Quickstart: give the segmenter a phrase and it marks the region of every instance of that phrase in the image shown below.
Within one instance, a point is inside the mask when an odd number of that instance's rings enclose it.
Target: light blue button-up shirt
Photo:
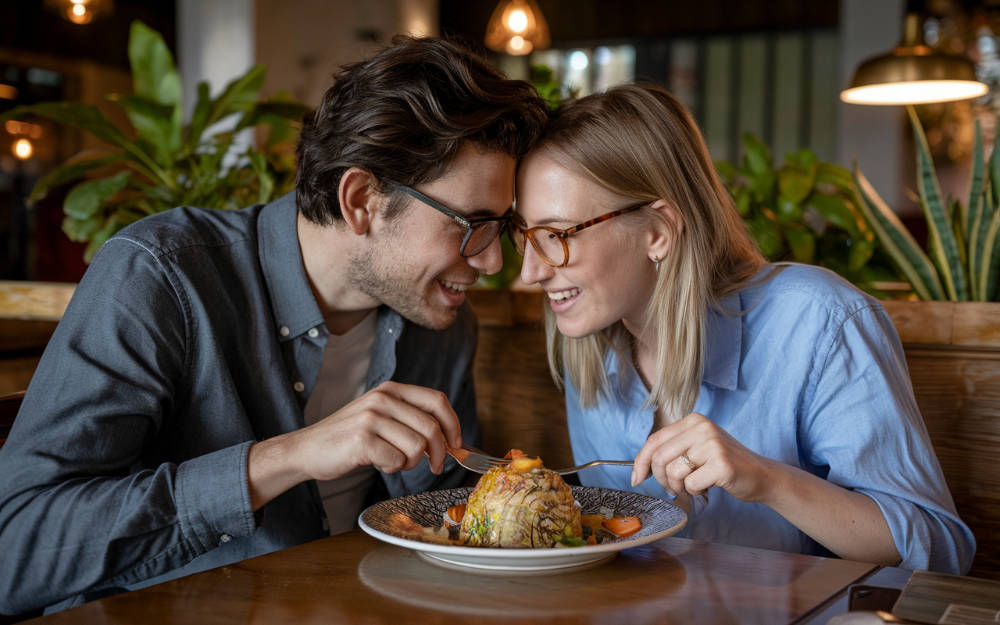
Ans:
[[[791,264],[773,276],[721,301],[722,312],[712,311],[707,327],[705,369],[694,411],[703,414],[752,451],[806,471],[874,499],[883,511],[905,568],[966,573],[975,553],[975,538],[958,516],[913,395],[904,354],[894,326],[880,304],[824,268]],[[625,389],[602,395],[597,406],[581,409],[577,389],[566,379],[568,424],[575,461],[634,458],[654,426],[653,408],[646,406],[649,393],[631,366],[610,353],[605,361],[611,389]],[[692,538],[825,556],[831,554],[765,504],[741,502],[719,488],[711,488],[707,505],[697,497],[684,535]],[[666,499],[670,498],[652,477],[632,489],[629,468],[600,466],[579,473],[582,484],[635,491]]]

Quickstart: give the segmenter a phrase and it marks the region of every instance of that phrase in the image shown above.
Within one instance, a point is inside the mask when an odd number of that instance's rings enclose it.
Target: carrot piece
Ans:
[[[449,517],[453,521],[457,523],[461,522],[464,517],[466,510],[466,504],[460,504],[458,505],[454,505],[449,507],[447,512]]]
[[[510,449],[503,458],[512,460],[519,457],[526,457],[527,455],[522,450],[518,449]]]
[[[586,542],[589,545],[595,545],[597,544],[596,537],[593,533],[591,535],[587,537]]]
[[[627,516],[625,517],[614,517],[603,521],[602,525],[608,530],[620,537],[626,537],[638,532],[641,528],[641,521],[636,516]]]

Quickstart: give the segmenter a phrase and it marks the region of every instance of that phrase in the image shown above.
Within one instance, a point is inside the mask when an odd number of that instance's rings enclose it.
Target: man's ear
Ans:
[[[647,245],[647,254],[652,262],[659,262],[666,258],[669,252],[680,238],[684,228],[683,218],[676,207],[664,200],[658,200],[649,206],[653,209],[652,226],[649,232],[649,237]]]
[[[341,178],[338,190],[338,198],[342,214],[347,225],[356,235],[366,234],[378,209],[378,194],[376,188],[374,176],[369,172],[358,167],[351,167],[345,171]]]

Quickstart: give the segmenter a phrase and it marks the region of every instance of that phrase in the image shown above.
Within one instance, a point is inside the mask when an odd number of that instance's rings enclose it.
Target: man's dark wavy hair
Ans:
[[[390,190],[385,183],[390,181],[410,186],[433,180],[443,174],[464,142],[469,141],[482,149],[498,151],[520,159],[540,137],[547,119],[546,106],[530,83],[505,78],[481,57],[456,42],[443,39],[396,36],[389,47],[367,60],[343,66],[315,112],[304,119],[297,150],[296,202],[303,215],[312,222],[328,226],[343,218],[338,199],[338,187],[344,171],[353,166],[365,169],[377,179],[380,193]]]

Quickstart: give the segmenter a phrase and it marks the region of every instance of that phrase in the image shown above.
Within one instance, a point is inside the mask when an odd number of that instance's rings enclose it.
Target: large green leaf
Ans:
[[[859,270],[866,265],[874,253],[876,246],[876,242],[863,239],[852,239],[848,260],[848,269],[853,272]]]
[[[136,129],[138,136],[153,146],[157,162],[165,168],[171,167],[174,160],[174,154],[180,147],[181,128],[174,116],[175,107],[163,105],[140,96],[128,96],[120,101],[130,121]]]
[[[787,225],[782,229],[787,240],[793,256],[794,260],[798,262],[811,264],[815,261],[816,243],[816,237],[804,227],[797,227],[793,225]]]
[[[799,204],[807,198],[814,188],[817,170],[817,166],[814,164],[807,166],[791,164],[784,167],[778,172],[778,186],[780,196],[795,204]]]
[[[74,187],[68,194],[64,203],[64,214],[79,220],[86,220],[95,215],[100,207],[107,202],[126,186],[132,173],[128,170],[124,170],[108,178],[84,182]]]
[[[998,274],[1000,276],[1000,210],[995,210],[990,218],[988,227],[985,234],[981,250],[981,258],[978,264],[980,268],[978,293],[983,301],[997,301]]]
[[[10,119],[17,119],[29,115],[37,115],[53,121],[83,130],[112,145],[123,148],[135,147],[95,106],[77,102],[47,102],[30,105],[24,105],[16,107],[0,116],[0,123]]]
[[[772,165],[773,159],[770,151],[766,145],[751,133],[745,133],[742,138],[742,142],[744,149],[744,162],[748,171],[754,175],[772,174]]]
[[[976,118],[974,126],[974,138],[973,159],[970,186],[969,200],[966,205],[962,206],[962,225],[964,237],[967,242],[971,237],[973,217],[971,213],[977,203],[981,201],[984,189],[984,161],[980,122]]]
[[[803,208],[800,204],[781,195],[777,197],[776,212],[780,222],[784,223],[795,222],[800,222],[803,215]]]
[[[816,193],[809,198],[808,205],[830,222],[851,234],[854,238],[861,237],[855,215],[848,201],[839,195],[828,195]]]
[[[86,173],[104,166],[120,162],[126,158],[122,152],[101,157],[76,161],[53,170],[40,179],[35,185],[28,200],[32,204],[42,199],[54,188],[71,181],[83,177]]]
[[[133,158],[136,168],[151,178],[156,178],[168,186],[173,186],[176,182],[166,174],[153,157],[146,153],[139,144],[128,139],[93,105],[75,102],[49,102],[17,107],[0,116],[0,122],[21,117],[31,114],[37,115],[59,123],[83,130],[112,145],[121,148]]]
[[[907,106],[914,132],[917,149],[917,182],[923,208],[930,235],[936,237],[935,260],[949,298],[954,301],[964,301],[968,299],[968,292],[958,246],[947,209],[943,202],[927,140],[913,106]]]
[[[299,122],[309,110],[306,106],[293,102],[270,100],[254,104],[241,118],[234,130],[237,131],[264,123],[268,123],[292,121]]]
[[[252,108],[256,101],[258,93],[263,85],[266,71],[262,65],[255,65],[246,74],[231,81],[219,96],[212,101],[210,112],[205,127],[211,126],[225,117],[238,112],[245,112]]]
[[[64,217],[62,224],[62,230],[72,242],[86,242],[100,229],[106,218],[102,215],[95,215],[87,219],[78,219],[68,216]]]
[[[132,72],[134,94],[165,106],[180,106],[182,97],[180,77],[170,52],[159,33],[137,20],[131,23],[128,52]]]
[[[903,273],[921,299],[928,300],[944,300],[945,296],[938,274],[933,264],[920,248],[905,226],[881,198],[864,175],[855,166],[854,173],[857,204],[861,209],[885,250]]]
[[[816,184],[829,184],[848,191],[852,190],[853,182],[850,171],[836,164],[822,163],[817,164],[816,179]]]
[[[207,124],[211,109],[212,103],[210,95],[210,88],[208,82],[202,81],[198,83],[197,92],[197,98],[191,121],[187,131],[187,135],[185,141],[186,151],[190,153],[194,152],[197,148]]]
[[[772,220],[763,215],[756,215],[747,222],[747,226],[762,252],[768,259],[775,260],[781,260],[777,257],[782,251],[784,246],[781,231],[777,224]]]
[[[259,192],[257,200],[257,204],[263,204],[270,201],[274,186],[274,180],[268,169],[266,158],[262,153],[250,151],[248,154],[250,162],[259,180]]]

